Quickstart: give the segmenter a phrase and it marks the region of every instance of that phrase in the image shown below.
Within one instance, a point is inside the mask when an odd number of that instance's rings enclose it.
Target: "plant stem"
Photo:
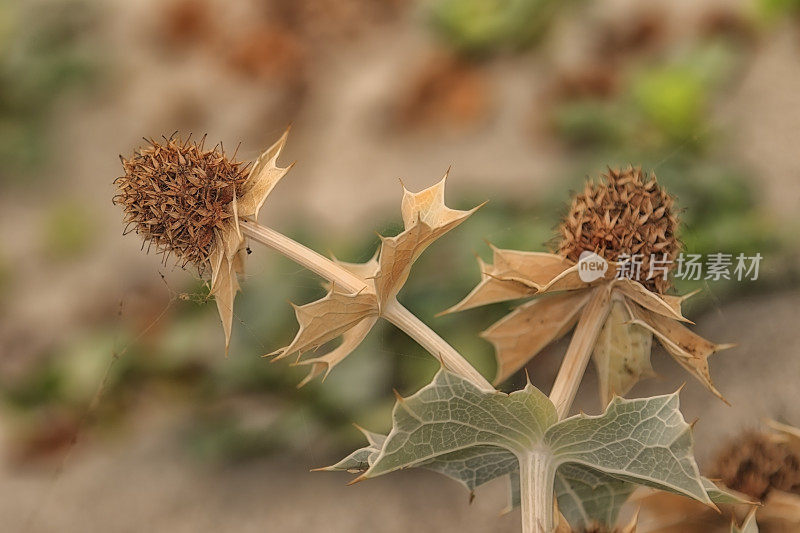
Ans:
[[[550,461],[545,454],[537,453],[530,453],[519,457],[520,471],[520,476],[522,528],[522,533],[550,533],[555,529],[554,516],[553,490],[555,471]]]
[[[405,332],[438,359],[446,369],[465,377],[484,390],[494,390],[490,383],[467,361],[450,345],[442,339],[423,322],[395,299],[384,307],[382,316]]]
[[[594,289],[591,297],[581,315],[556,378],[549,397],[555,406],[560,420],[565,418],[569,412],[579,386],[582,379],[596,341],[610,310],[610,285],[605,283]]]
[[[271,248],[322,277],[351,292],[357,292],[369,288],[365,282],[349,271],[327,258],[274,230],[252,221],[240,220],[240,227],[243,234],[258,242]],[[383,307],[381,315],[409,335],[441,362],[445,368],[466,378],[483,390],[495,390],[485,378],[449,344],[397,301],[393,300]]]

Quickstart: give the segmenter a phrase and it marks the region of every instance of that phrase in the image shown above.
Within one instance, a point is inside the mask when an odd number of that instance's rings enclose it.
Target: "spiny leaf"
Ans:
[[[722,485],[716,483],[706,478],[703,478],[704,487],[709,496],[714,503],[719,505],[730,504],[740,504],[755,505],[759,503],[748,496],[734,491]]]
[[[407,279],[413,263],[432,242],[461,223],[477,209],[462,211],[450,209],[444,203],[446,175],[439,183],[418,193],[413,193],[405,189],[401,208],[405,230],[394,238],[383,238],[378,254],[365,263],[346,263],[334,260],[339,265],[348,270],[364,282],[365,289],[355,294],[344,293],[333,286],[327,285],[329,292],[326,297],[295,309],[300,328],[293,342],[288,346],[270,355],[277,355],[276,360],[296,352],[300,355],[304,352],[318,348],[328,342],[341,336],[342,340],[340,346],[328,353],[311,359],[298,360],[297,364],[312,365],[309,374],[301,382],[300,387],[319,375],[326,375],[337,364],[359,346],[376,322],[386,304],[393,300]]]
[[[561,256],[547,253],[517,251],[497,248],[492,245],[493,257],[493,264],[487,264],[478,258],[482,276],[481,282],[460,302],[443,312],[443,314],[466,310],[483,305],[527,297],[542,293],[585,288],[591,285],[580,279],[577,264]]]
[[[315,469],[318,471],[345,471],[351,473],[361,473],[367,470],[379,453],[381,448],[385,442],[386,436],[366,430],[358,426],[356,426],[365,436],[368,441],[368,446],[356,450],[340,461],[331,466]]]
[[[641,484],[689,496],[710,505],[711,501],[693,458],[691,431],[679,412],[677,394],[637,400],[614,399],[603,415],[592,417],[581,415],[558,422],[554,406],[539,390],[529,384],[522,390],[510,394],[482,391],[468,381],[443,369],[439,371],[431,383],[412,396],[398,400],[393,412],[393,427],[376,456],[373,444],[361,450],[358,456],[362,473],[358,480],[379,476],[402,468],[421,467],[441,472],[462,483],[470,490],[496,477],[510,475],[513,499],[518,481],[519,458],[538,454],[553,466],[564,507],[573,519],[610,520],[630,489],[630,483]],[[575,494],[587,492],[592,487],[595,499],[579,509],[574,509]],[[352,463],[339,463],[330,469],[352,469]]]
[[[691,323],[693,323],[682,315],[680,305],[683,299],[675,297],[667,298],[649,290],[640,283],[630,279],[620,279],[614,281],[615,289],[637,304],[644,308],[668,318],[675,320]]]
[[[476,211],[480,206],[467,211],[454,210],[447,207],[444,202],[445,185],[447,173],[436,185],[417,193],[411,192],[404,188],[401,210],[405,229],[399,235],[390,238],[382,237],[379,258],[380,268],[376,276],[376,288],[378,297],[382,306],[394,298],[405,283],[414,262],[431,243],[460,224]]]
[[[416,466],[439,456],[477,446],[496,446],[515,453],[525,453],[543,440],[545,431],[557,420],[555,408],[543,393],[531,385],[522,390],[507,395],[501,392],[484,392],[463,378],[441,369],[432,382],[412,396],[398,401],[393,411],[393,426],[381,454],[363,477],[370,478],[402,468]]]
[[[239,289],[238,276],[244,274],[244,252],[246,248],[246,241],[239,229],[239,217],[257,218],[259,210],[277,182],[287,173],[291,166],[283,168],[277,165],[277,159],[285,144],[288,133],[288,128],[280,139],[259,157],[244,184],[242,198],[236,198],[235,193],[231,203],[232,215],[224,224],[220,231],[215,231],[209,261],[212,270],[211,295],[215,297],[225,336],[225,353],[228,354],[232,328],[234,299]]]
[[[316,349],[328,342],[342,335],[371,317],[377,317],[378,311],[377,299],[373,293],[366,291],[351,294],[338,292],[335,288],[322,299],[302,306],[295,306],[296,315],[300,328],[291,344],[272,355],[276,355],[275,360],[283,358],[295,353],[301,354],[307,351]],[[351,340],[351,344],[357,337],[359,343],[365,337],[367,332],[360,331],[360,335]]]
[[[759,529],[756,520],[756,508],[753,508],[747,516],[741,526],[737,526],[735,522],[731,524],[731,533],[758,533]]]
[[[638,484],[675,492],[708,504],[713,505],[705,489],[692,453],[693,447],[691,429],[680,414],[678,394],[673,394],[641,399],[628,400],[618,397],[614,398],[604,413],[598,416],[578,415],[558,423],[547,432],[545,443],[561,465],[573,462],[596,468],[615,477]]]
[[[679,323],[658,314],[634,305],[629,307],[633,314],[633,322],[644,327],[653,332],[659,341],[675,360],[690,372],[714,394],[725,402],[726,400],[713,384],[710,374],[708,359],[715,352],[727,349],[733,346],[729,344],[718,345],[706,340]]]
[[[607,406],[614,396],[626,394],[640,379],[654,376],[650,360],[652,341],[652,334],[649,330],[631,322],[632,319],[624,301],[614,300],[611,305],[611,310],[599,335],[592,354],[592,358],[598,372],[599,390],[602,405]]]
[[[590,295],[583,291],[573,291],[533,300],[522,305],[481,334],[482,337],[494,345],[498,368],[495,383],[501,383],[521,368],[532,358],[548,345],[565,335],[576,323],[579,315]]]
[[[297,385],[301,387],[323,373],[323,381],[335,366],[356,349],[367,336],[377,321],[377,317],[368,317],[363,320],[342,334],[342,341],[339,346],[326,354],[312,358],[299,361],[298,365],[311,365],[308,375]]]
[[[573,464],[565,464],[558,469],[555,483],[555,487],[559,510],[565,517],[574,530],[580,531],[589,530],[595,526],[604,526],[611,527],[616,524],[620,509],[635,489],[635,485],[581,465]]]
[[[256,219],[264,202],[273,189],[292,167],[294,163],[286,167],[279,167],[277,161],[285,145],[290,129],[288,127],[279,140],[271,146],[258,157],[252,168],[249,176],[243,186],[243,192],[238,202],[239,215]]]

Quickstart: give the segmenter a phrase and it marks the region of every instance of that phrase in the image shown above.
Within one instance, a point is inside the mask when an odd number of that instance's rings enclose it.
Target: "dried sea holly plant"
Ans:
[[[575,329],[551,396],[562,418],[567,414],[590,356],[597,367],[601,400],[606,406],[615,395],[624,395],[641,379],[653,375],[650,359],[652,336],[656,337],[673,358],[704,384],[711,392],[723,399],[710,378],[708,356],[733,345],[714,343],[703,339],[681,323],[691,322],[681,314],[681,303],[691,295],[675,296],[664,293],[670,286],[669,273],[681,248],[677,235],[679,223],[673,199],[661,187],[654,176],[632,167],[622,170],[609,169],[599,183],[587,182],[583,192],[576,195],[559,229],[561,238],[557,253],[529,252],[493,248],[493,265],[479,260],[482,276],[480,284],[460,302],[444,312],[454,312],[494,303],[533,297],[481,334],[495,347],[498,371],[494,382],[502,382],[553,342]],[[594,263],[605,268],[588,273]]]
[[[204,273],[210,270],[210,291],[217,301],[228,353],[235,298],[249,240],[266,245],[324,278],[328,291],[324,298],[295,308],[300,329],[291,344],[271,354],[276,359],[296,355],[295,364],[310,366],[305,382],[328,372],[359,345],[379,318],[385,318],[410,335],[440,361],[441,368],[432,381],[408,398],[397,398],[388,436],[364,431],[369,444],[327,469],[359,473],[356,482],[406,468],[424,468],[446,474],[471,490],[493,479],[506,476],[509,483],[509,508],[520,506],[523,533],[583,531],[636,531],[636,518],[619,527],[619,510],[638,485],[676,494],[710,506],[747,500],[701,476],[694,458],[691,428],[680,413],[677,393],[641,399],[619,398],[649,367],[650,334],[656,335],[670,352],[714,391],[705,359],[721,347],[705,341],[681,325],[680,298],[663,294],[668,283],[651,277],[617,281],[606,272],[586,283],[579,274],[582,253],[587,251],[615,265],[623,253],[659,251],[669,258],[678,253],[677,224],[671,198],[639,170],[611,171],[603,185],[590,185],[576,199],[563,228],[564,239],[557,254],[495,250],[495,265],[483,265],[483,283],[451,311],[517,298],[538,296],[505,319],[505,333],[486,334],[498,347],[499,379],[509,376],[546,344],[578,324],[550,398],[530,384],[510,395],[498,391],[450,345],[396,301],[416,259],[434,241],[469,218],[479,207],[465,211],[448,208],[444,200],[446,178],[417,194],[404,189],[401,206],[404,230],[394,237],[383,237],[374,258],[360,265],[326,258],[257,221],[258,213],[271,191],[290,169],[277,164],[286,140],[286,133],[250,166],[227,157],[221,149],[174,137],[153,141],[122,160],[124,175],[117,179],[115,202],[124,207],[126,227],[142,236],[146,245]],[[566,417],[592,350],[606,377],[603,415]],[[319,349],[339,338],[338,348],[309,358],[302,355]],[[623,380],[616,373],[630,365],[636,370]]]

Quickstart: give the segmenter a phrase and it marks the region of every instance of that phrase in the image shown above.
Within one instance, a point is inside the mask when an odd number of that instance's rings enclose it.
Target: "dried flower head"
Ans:
[[[673,212],[673,199],[637,167],[622,171],[610,170],[601,184],[587,183],[585,191],[574,198],[570,211],[561,227],[563,238],[557,254],[493,248],[492,264],[479,260],[482,281],[461,301],[444,313],[460,311],[484,305],[524,298],[532,298],[482,333],[482,337],[494,345],[498,366],[496,384],[504,381],[550,344],[576,329],[566,356],[578,359],[590,353],[598,372],[601,401],[607,405],[615,395],[625,395],[638,381],[654,374],[650,360],[653,336],[657,339],[674,359],[698,379],[713,393],[724,400],[712,382],[708,362],[710,355],[733,345],[713,343],[697,335],[680,322],[691,322],[682,315],[681,306],[687,296],[676,296],[663,293],[668,284],[663,271],[654,270],[655,277],[649,280],[649,253],[657,254],[656,260],[674,259],[680,247],[675,234],[678,222]],[[626,269],[623,276],[618,276],[624,260],[623,254],[648,256],[638,268]],[[580,256],[586,250],[604,257],[604,262],[582,262]]]
[[[654,269],[654,275],[650,276],[651,257],[664,262],[663,267],[668,268],[673,265],[681,246],[676,236],[679,222],[675,214],[673,198],[659,186],[654,175],[648,175],[639,168],[630,167],[624,170],[609,169],[600,183],[587,182],[584,192],[575,196],[568,213],[558,230],[562,238],[558,250],[559,254],[577,263],[583,251],[595,252],[609,261],[616,262],[627,256],[641,256],[639,281],[649,289],[662,293],[669,287],[669,282],[659,269]]]
[[[729,443],[718,456],[711,472],[712,476],[721,479],[724,484],[733,489],[762,500],[773,490],[800,494],[800,454],[772,435],[760,432],[747,432]]]
[[[113,202],[122,206],[125,212],[126,233],[132,230],[141,235],[148,246],[154,245],[166,260],[170,253],[175,253],[183,267],[190,263],[195,264],[202,272],[211,253],[215,232],[220,232],[234,215],[232,205],[234,198],[242,197],[244,184],[248,177],[249,166],[227,157],[221,148],[205,149],[202,142],[183,141],[174,137],[165,138],[163,143],[149,139],[149,145],[139,149],[128,160],[120,156],[125,174],[115,180],[118,190]]]
[[[221,149],[205,150],[202,139],[199,143],[164,137],[164,144],[151,140],[149,146],[137,150],[130,159],[121,158],[125,174],[115,180],[118,190],[113,202],[123,206],[127,233],[131,228],[143,237],[148,246],[154,245],[165,257],[174,252],[184,266],[193,262],[202,273],[207,266],[211,268],[211,293],[215,298],[225,332],[227,353],[231,334],[234,298],[239,288],[237,276],[243,272],[246,243],[239,224],[243,218],[257,219],[260,208],[273,188],[291,167],[278,167],[277,160],[288,136],[288,128],[281,138],[261,155],[251,167],[227,157]]]

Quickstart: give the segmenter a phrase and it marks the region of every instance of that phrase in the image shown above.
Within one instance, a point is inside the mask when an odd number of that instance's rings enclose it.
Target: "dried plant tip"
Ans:
[[[676,236],[679,223],[673,206],[674,200],[658,184],[654,175],[648,175],[639,168],[629,167],[623,170],[610,169],[602,178],[601,183],[587,183],[583,192],[575,196],[568,213],[559,228],[560,243],[558,249],[559,254],[577,263],[582,251],[592,251],[613,262],[623,260],[627,256],[641,257],[641,268],[635,269],[639,274],[637,280],[651,290],[662,293],[669,288],[670,281],[664,278],[663,269],[670,270],[682,246]],[[651,258],[665,262],[655,265],[651,276]]]
[[[249,166],[228,158],[221,149],[204,149],[203,142],[183,141],[175,137],[164,138],[164,143],[150,140],[148,146],[138,149],[129,159],[121,158],[125,174],[114,181],[119,190],[113,201],[125,210],[126,232],[132,230],[144,237],[148,251],[152,245],[167,258],[171,252],[178,257],[182,268],[192,262],[202,272],[212,251],[215,233],[222,233],[234,215],[234,199],[242,197],[244,184],[248,177]]]
[[[720,479],[727,487],[762,500],[774,489],[781,491],[800,494],[800,456],[789,447],[772,436],[758,432],[748,432],[733,440],[719,454],[711,471],[711,477]]]

